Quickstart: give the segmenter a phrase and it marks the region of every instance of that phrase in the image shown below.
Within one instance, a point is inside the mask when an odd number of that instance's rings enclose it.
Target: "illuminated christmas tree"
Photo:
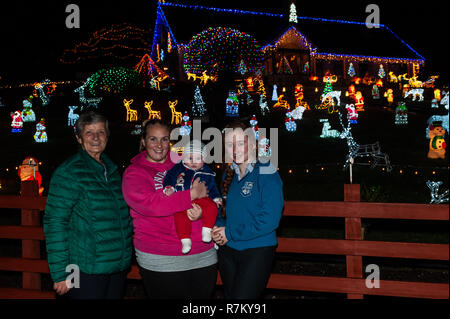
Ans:
[[[289,22],[292,23],[296,23],[298,22],[297,17],[296,7],[294,3],[291,3],[290,8]]]
[[[332,85],[330,81],[327,81],[324,88],[323,95],[327,95],[325,94],[332,92],[333,90],[333,89]]]
[[[386,74],[385,75],[385,71],[382,64],[380,64],[379,68],[378,75],[380,78],[384,78]]]
[[[351,77],[354,77],[356,74],[353,64],[354,63],[350,63],[349,65],[348,72],[347,74]]]
[[[206,110],[204,104],[205,106],[205,102],[203,100],[200,90],[199,86],[197,86],[194,93],[194,102],[192,108],[192,112],[193,116],[202,116],[205,114]]]

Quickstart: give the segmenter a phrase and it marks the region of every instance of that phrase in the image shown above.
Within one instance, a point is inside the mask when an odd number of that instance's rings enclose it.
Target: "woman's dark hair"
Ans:
[[[81,114],[76,122],[74,127],[75,133],[76,136],[80,138],[82,133],[85,126],[88,125],[99,123],[105,123],[105,127],[107,136],[110,136],[109,123],[106,117],[94,111],[91,110],[89,111]]]
[[[144,148],[142,144],[142,140],[145,140],[147,136],[147,129],[152,126],[159,125],[164,127],[168,129],[169,133],[171,130],[171,125],[164,121],[159,119],[153,119],[149,120],[145,120],[142,125],[142,132],[140,144],[140,151],[143,151]]]
[[[229,188],[234,177],[234,170],[231,165],[230,166],[229,164],[225,170],[225,177],[221,184],[222,195],[222,199],[223,205],[222,204],[221,214],[222,218],[226,218],[226,201]],[[244,131],[252,126],[250,126],[250,125],[245,122],[243,122],[239,120],[234,120],[225,126],[225,129],[237,129],[238,128],[242,129]],[[226,130],[225,130],[223,138],[225,139],[225,136]]]

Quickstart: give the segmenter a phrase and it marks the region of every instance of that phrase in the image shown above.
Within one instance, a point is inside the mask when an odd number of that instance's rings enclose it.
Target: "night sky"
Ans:
[[[1,40],[0,83],[6,83],[10,80],[32,79],[41,80],[44,75],[50,74],[53,69],[58,67],[58,61],[64,49],[71,48],[80,41],[87,41],[92,32],[111,25],[126,22],[143,28],[154,29],[156,0],[142,1],[129,0],[120,2],[114,1],[73,1],[30,1],[9,3],[4,1],[0,3],[0,36]],[[417,6],[417,2],[397,1],[303,1],[297,0],[297,15],[304,16],[349,20],[364,22],[368,14],[364,10],[369,3],[376,3],[380,8],[380,23],[386,25],[425,58],[427,71],[440,74],[441,78],[448,80],[448,54],[449,5],[447,1],[428,1]],[[206,6],[281,13],[286,13],[290,1],[228,0],[206,0],[200,1],[175,0],[171,2],[190,3],[200,3]],[[81,14],[81,29],[66,29],[65,22],[67,15],[64,8],[71,3],[79,4]],[[170,23],[188,23],[188,17],[180,17],[179,21],[170,21]]]

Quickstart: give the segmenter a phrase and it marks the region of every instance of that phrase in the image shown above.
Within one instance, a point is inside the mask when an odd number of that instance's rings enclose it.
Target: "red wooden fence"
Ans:
[[[360,203],[360,185],[344,185],[344,202],[310,202],[288,201],[285,205],[284,216],[340,217],[345,219],[345,239],[324,239],[280,238],[277,252],[296,253],[342,255],[346,255],[346,277],[309,276],[272,273],[267,288],[336,293],[345,293],[349,299],[361,299],[365,295],[398,296],[403,297],[449,299],[449,283],[412,282],[380,280],[380,288],[367,288],[365,281],[362,260],[363,256],[436,260],[449,261],[449,244],[437,244],[367,241],[362,239],[361,218],[430,220],[449,221],[449,205],[411,204],[377,203]],[[39,216],[45,207],[46,197],[37,197],[37,184],[25,181],[22,185],[21,196],[0,196],[0,208],[12,208],[21,209],[22,219],[22,226],[0,226],[0,238],[17,239],[22,240],[22,258],[0,257],[0,270],[23,272],[22,289],[14,288],[0,288],[0,298],[55,298],[53,291],[41,291],[41,274],[49,272],[47,261],[40,259],[40,241],[45,240]],[[138,268],[134,265],[128,275],[128,279],[140,279]],[[218,284],[222,284],[219,277]]]

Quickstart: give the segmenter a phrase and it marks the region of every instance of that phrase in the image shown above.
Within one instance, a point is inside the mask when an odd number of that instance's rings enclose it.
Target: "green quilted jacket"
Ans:
[[[49,268],[53,282],[59,282],[65,280],[70,273],[66,273],[66,268],[70,263],[78,266],[81,272],[89,274],[109,274],[125,270],[130,266],[132,251],[132,236],[133,228],[127,205],[123,198],[121,187],[121,178],[116,165],[103,153],[101,159],[105,166],[101,165],[90,156],[81,148],[78,153],[67,160],[56,169],[51,179],[43,223],[47,250]]]

